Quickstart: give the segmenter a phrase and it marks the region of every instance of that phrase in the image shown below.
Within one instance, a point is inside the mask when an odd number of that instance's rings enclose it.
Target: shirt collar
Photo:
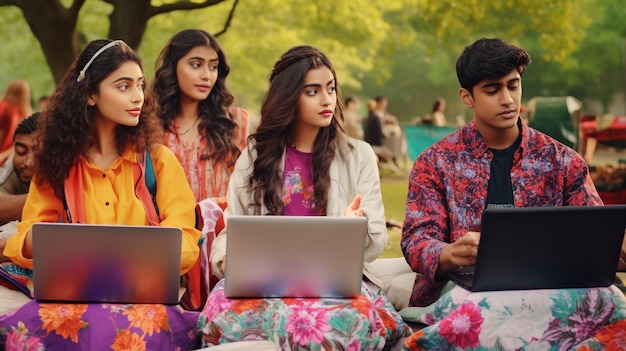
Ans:
[[[474,121],[472,121],[462,129],[462,141],[468,148],[474,157],[478,158],[489,151],[489,147],[478,130]],[[528,127],[521,117],[519,117],[517,123],[518,128],[521,130],[521,138],[520,147],[522,154],[526,148],[527,150],[529,129]]]

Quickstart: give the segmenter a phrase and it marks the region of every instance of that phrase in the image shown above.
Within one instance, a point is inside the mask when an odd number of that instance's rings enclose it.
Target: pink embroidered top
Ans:
[[[289,216],[317,216],[324,215],[326,211],[320,211],[314,207],[314,190],[313,175],[311,171],[310,163],[311,153],[300,152],[291,146],[287,146],[285,152],[285,162],[283,176],[283,201],[285,205],[282,215]]]
[[[206,144],[205,138],[200,138],[190,143],[183,140],[176,134],[167,132],[165,136],[165,144],[176,156],[179,161],[182,165],[187,179],[191,187],[197,202],[207,198],[225,196],[227,192],[228,182],[234,166],[234,160],[232,166],[228,167],[224,164],[216,164],[210,160],[206,160],[200,159]],[[245,149],[248,132],[248,125],[249,119],[247,111],[237,107],[233,109],[233,120],[238,126],[235,131],[235,140],[241,150]]]

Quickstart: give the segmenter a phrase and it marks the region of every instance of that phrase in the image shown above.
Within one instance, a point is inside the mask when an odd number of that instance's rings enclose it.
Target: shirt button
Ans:
[[[108,206],[109,206],[109,202],[105,202],[105,205]]]

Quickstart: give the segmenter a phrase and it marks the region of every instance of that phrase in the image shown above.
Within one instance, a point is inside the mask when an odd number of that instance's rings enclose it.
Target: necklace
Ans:
[[[194,127],[196,123],[199,119],[199,117],[198,115],[194,121],[191,126],[181,133],[180,131],[178,134],[179,136],[183,136],[190,132],[190,130]]]

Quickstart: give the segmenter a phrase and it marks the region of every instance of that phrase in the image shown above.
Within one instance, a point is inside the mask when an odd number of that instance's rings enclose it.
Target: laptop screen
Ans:
[[[182,233],[181,228],[169,227],[52,223],[35,223],[32,228],[33,242],[33,274],[34,294],[36,299],[46,301],[83,302],[131,303],[152,303],[177,304],[179,292]]]
[[[234,216],[227,219],[227,241],[225,287],[225,294],[229,297],[353,297],[360,294],[367,227],[367,219],[363,217],[291,216]]]

